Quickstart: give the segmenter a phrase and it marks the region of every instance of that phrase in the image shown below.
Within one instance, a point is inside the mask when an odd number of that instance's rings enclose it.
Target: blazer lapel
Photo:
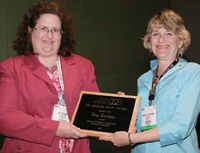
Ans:
[[[27,61],[29,65],[30,69],[32,69],[33,74],[37,76],[37,77],[41,79],[45,82],[54,87],[53,82],[49,77],[47,73],[40,62],[38,60],[36,55],[30,55],[29,57],[28,55]]]
[[[71,105],[73,94],[75,86],[77,79],[77,73],[76,64],[73,58],[73,54],[71,57],[66,57],[68,58],[60,56],[61,58],[61,64],[63,76],[64,86],[65,98],[67,107],[69,105]]]

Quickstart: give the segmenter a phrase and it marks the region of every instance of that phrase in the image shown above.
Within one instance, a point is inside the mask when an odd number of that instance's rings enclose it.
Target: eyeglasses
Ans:
[[[54,28],[50,30],[46,27],[35,28],[34,26],[35,31],[36,29],[38,33],[38,34],[43,35],[45,35],[49,33],[49,32],[53,33],[51,34],[55,36],[59,36],[64,32],[62,30],[58,28]]]

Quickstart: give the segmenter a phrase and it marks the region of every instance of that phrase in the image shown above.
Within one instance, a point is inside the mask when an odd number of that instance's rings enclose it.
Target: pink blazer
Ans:
[[[3,153],[17,152],[20,153],[24,152],[37,153],[59,153],[59,142],[60,138],[56,137],[55,134],[57,130],[59,122],[51,120],[51,118],[53,107],[57,102],[57,92],[51,80],[43,67],[38,60],[36,55],[31,55],[29,56],[22,56],[12,57],[4,61],[0,65],[0,134],[7,136],[7,137],[3,146]],[[69,57],[65,57],[61,56],[61,61],[64,83],[66,104],[70,119],[71,118],[78,100],[81,91],[99,91],[95,78],[93,65],[90,61],[78,55],[73,54]],[[88,139],[75,140],[73,151],[73,153],[90,153],[90,144]]]

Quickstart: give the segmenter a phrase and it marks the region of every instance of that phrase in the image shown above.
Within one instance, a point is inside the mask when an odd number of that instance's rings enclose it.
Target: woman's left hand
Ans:
[[[87,135],[79,132],[80,128],[77,127],[68,122],[60,122],[56,133],[56,136],[63,138],[70,138],[77,139],[87,137]]]
[[[127,132],[121,131],[119,132],[117,132],[112,134],[108,134],[99,138],[99,140],[110,141],[114,144],[112,145],[118,146],[116,147],[121,147],[129,145],[128,134]]]

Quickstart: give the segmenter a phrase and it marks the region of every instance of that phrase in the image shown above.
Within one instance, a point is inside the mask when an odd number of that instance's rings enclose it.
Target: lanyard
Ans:
[[[61,105],[66,106],[65,102],[64,93],[64,84],[62,74],[61,64],[60,57],[59,55],[57,61],[58,72],[61,89],[61,92],[58,91],[58,99],[61,104]]]
[[[62,75],[62,71],[61,64],[60,56],[59,55],[57,60],[58,74],[61,88],[61,93],[59,90],[58,93],[58,99],[61,105],[66,106],[64,94],[64,83]],[[63,138],[64,139],[60,140],[59,149],[60,147],[60,153],[64,153],[66,152],[65,149],[69,150],[67,152],[71,153],[74,142],[71,138],[71,140],[67,140]],[[68,114],[67,116],[67,117],[69,121]]]
[[[152,103],[152,99],[153,101],[155,99],[155,95],[156,87],[162,77],[172,68],[178,63],[179,59],[178,58],[174,60],[163,73],[159,78],[158,75],[158,66],[155,73],[153,77],[152,86],[152,88],[150,90],[148,99],[149,101],[149,105],[150,107]]]

